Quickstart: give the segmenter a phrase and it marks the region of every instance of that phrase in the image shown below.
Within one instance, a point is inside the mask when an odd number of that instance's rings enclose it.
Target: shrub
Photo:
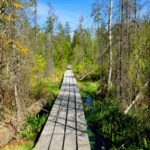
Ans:
[[[38,100],[46,95],[47,95],[48,91],[47,90],[47,86],[45,82],[41,81],[37,81],[37,82],[33,87],[31,93],[31,94],[34,99]]]
[[[30,139],[34,139],[36,137],[37,133],[39,133],[43,124],[45,123],[47,116],[48,115],[43,114],[42,116],[36,115],[38,116],[34,115],[36,116],[31,116],[31,115],[27,117],[26,122],[24,125],[20,135],[22,136],[20,137],[24,137],[22,138],[26,137]]]

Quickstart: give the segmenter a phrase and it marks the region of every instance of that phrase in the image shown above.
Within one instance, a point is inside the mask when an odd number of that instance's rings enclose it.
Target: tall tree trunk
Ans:
[[[148,110],[148,119],[150,123],[150,46],[149,44],[149,48],[148,55],[149,55],[148,60],[148,75],[149,79],[148,92],[149,103]]]
[[[118,83],[119,81],[120,73],[119,75],[120,69],[119,71],[120,67],[119,69],[120,63],[119,65],[120,61],[120,57],[119,59],[120,55],[120,34],[121,32],[120,31],[121,27],[120,29],[121,19],[121,0],[119,2],[119,12],[118,25],[117,32],[118,30],[117,43],[117,51],[116,58],[117,56],[116,63],[116,75],[115,88],[115,92],[118,98],[119,96],[119,88],[120,88]]]
[[[98,45],[97,45],[97,64],[99,64],[100,63],[100,28],[98,24],[98,29],[97,29],[97,42],[98,42]],[[99,23],[98,23],[99,24]]]
[[[137,0],[134,0],[135,5],[134,6],[134,11],[135,19],[135,23],[136,25],[137,17]]]
[[[140,62],[139,64],[140,58],[140,49],[141,45],[140,38],[140,26],[138,18],[140,17],[137,17],[137,0],[134,0],[135,5],[134,6],[134,11],[135,19],[134,17],[135,21],[135,30],[136,28],[135,34],[136,32],[135,37],[136,35],[138,40],[137,43],[137,59],[135,55],[136,62],[137,66],[137,68],[135,74],[134,92],[135,93],[134,96],[136,94],[138,89],[137,88],[138,77],[140,70]]]
[[[49,44],[49,62],[48,66],[49,64],[50,75],[53,75],[54,74],[53,67],[54,63],[53,60],[54,62],[54,57],[52,43],[52,33],[49,32],[48,34]]]
[[[93,66],[94,60],[93,49],[93,45],[94,39],[92,39],[91,43],[92,41],[92,53],[91,54],[92,64]]]
[[[4,90],[3,87],[4,89],[3,85],[4,77],[5,77],[4,72],[4,63],[3,56],[4,52],[3,41],[6,29],[6,27],[5,20],[2,20],[1,23],[1,27],[2,31],[1,29],[0,45],[0,101],[3,105],[4,101]],[[3,16],[5,12],[5,4],[2,8],[1,6],[1,15],[3,18]]]
[[[129,45],[128,36],[129,38],[128,34],[129,36],[129,8],[128,3],[129,5],[129,0],[126,0],[125,2],[125,6],[126,20],[126,37],[125,42],[126,40],[125,46],[126,44],[126,51],[125,49],[126,53],[126,56],[125,54],[126,58],[127,58],[125,64],[126,62],[126,74],[128,70],[128,65],[129,67],[128,62],[128,57]]]
[[[54,73],[54,57],[53,44],[53,33],[51,33],[51,57],[52,55],[51,60],[51,66],[52,68],[51,69],[51,73],[53,77]]]
[[[108,85],[108,91],[109,91],[111,83],[112,69],[112,35],[111,30],[112,16],[112,6],[113,8],[112,4],[113,6],[113,2],[114,1],[110,0],[110,4],[109,17],[108,29],[109,33],[109,53],[110,51],[109,58],[109,70]]]
[[[35,33],[36,45],[37,43],[37,0],[35,0]]]
[[[18,80],[19,66],[19,55],[17,51],[17,49],[15,43],[16,38],[15,23],[15,9],[13,5],[12,4],[12,3],[16,1],[14,0],[11,1],[12,8],[12,15],[14,18],[14,20],[12,22],[12,45],[13,59],[14,75],[14,94],[16,106],[17,116],[17,138],[19,138],[20,126],[21,116],[20,118],[21,111],[20,100],[18,94],[18,84],[19,78]]]
[[[5,75],[4,74],[4,68],[3,55],[4,51],[3,44],[3,39],[5,31],[5,28],[3,28],[1,37],[0,42],[0,100],[3,105],[4,101],[4,94],[3,83]]]
[[[49,53],[48,57],[49,61],[48,66],[48,75],[51,75],[51,35],[49,31],[48,35],[49,45]]]
[[[131,18],[132,4],[132,0],[129,0],[129,18],[128,22],[129,20],[128,27],[128,67],[129,65],[130,59],[131,45],[131,41],[130,43],[131,38],[130,40],[131,34]]]
[[[149,98],[149,105],[148,105],[148,120],[150,120],[150,73],[149,73],[149,87],[148,88],[149,89],[149,93],[148,93],[149,95],[148,95],[148,98]],[[149,64],[149,67],[150,67],[150,64]],[[149,62],[150,63],[150,62]],[[150,122],[150,121],[149,122]]]
[[[124,38],[123,40],[124,34],[124,0],[122,0],[121,9],[121,30],[120,45],[120,102],[122,99],[122,93],[123,81],[122,80],[123,70],[122,66],[123,62],[123,48]]]

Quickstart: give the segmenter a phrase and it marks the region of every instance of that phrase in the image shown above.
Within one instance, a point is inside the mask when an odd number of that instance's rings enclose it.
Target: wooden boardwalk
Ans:
[[[73,73],[72,74],[71,66],[68,66],[68,67],[64,75],[63,81],[61,87],[60,92],[57,97],[54,104],[47,121],[39,139],[34,149],[37,150],[90,150],[90,146],[87,131],[86,122],[85,124],[85,119],[81,97],[78,86],[77,85],[76,80]]]

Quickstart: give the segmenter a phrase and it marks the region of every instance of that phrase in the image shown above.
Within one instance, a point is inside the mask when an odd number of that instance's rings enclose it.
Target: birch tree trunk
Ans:
[[[48,75],[51,75],[51,35],[49,31],[48,35],[49,49],[48,60],[49,58],[48,67]]]
[[[52,68],[51,69],[51,73],[53,77],[54,73],[54,57],[53,44],[53,33],[51,33],[51,57],[52,55],[51,60],[51,66]]]
[[[109,30],[109,53],[110,51],[109,58],[109,70],[108,85],[108,91],[109,91],[111,83],[112,69],[112,35],[111,31],[112,17],[112,6],[113,8],[112,4],[113,6],[113,2],[114,1],[110,0],[110,4],[109,17],[108,32]]]
[[[124,113],[127,114],[131,109],[137,102],[139,100],[140,100],[143,94],[142,92],[144,88],[145,89],[149,84],[149,82],[146,82],[145,84],[140,90],[135,99],[136,100],[133,100],[131,104],[125,109]]]
[[[16,106],[17,116],[17,138],[19,138],[20,127],[21,117],[20,118],[21,110],[20,101],[18,93],[18,84],[19,78],[18,80],[19,66],[19,55],[17,51],[17,49],[15,43],[16,38],[15,23],[15,9],[13,5],[12,6],[12,16],[14,16],[14,20],[12,22],[12,47],[13,59],[12,57],[13,61],[13,65],[14,69],[13,67],[14,72],[13,73],[14,89],[14,94]],[[12,0],[11,3],[11,4],[16,1],[14,0]]]
[[[49,35],[49,55],[50,69],[50,75],[53,75],[54,73],[53,69],[54,67],[54,58],[53,49],[52,40],[53,36],[51,35],[54,34],[50,32]]]

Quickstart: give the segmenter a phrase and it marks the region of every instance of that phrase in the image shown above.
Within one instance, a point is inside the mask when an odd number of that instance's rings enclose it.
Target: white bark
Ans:
[[[54,65],[54,57],[53,50],[52,39],[53,37],[51,32],[49,32],[49,63],[50,75],[53,75],[54,73],[53,69]]]
[[[82,77],[80,80],[81,81],[94,72],[92,71]]]
[[[20,113],[21,113],[20,106],[20,102],[18,94],[17,81],[16,81],[14,85],[15,99],[17,111],[17,136],[20,131],[20,124],[21,120]]]
[[[108,85],[108,90],[109,90],[111,83],[112,69],[112,35],[111,31],[112,19],[112,14],[113,0],[110,0],[110,4],[109,15],[109,22],[108,26],[109,36],[109,50],[110,52],[109,57],[109,61],[110,65],[109,63],[110,67],[109,65],[109,70]]]
[[[124,113],[127,114],[131,109],[134,105],[136,102],[137,104],[137,102],[140,98],[142,94],[142,90],[148,86],[148,82],[146,82],[144,86],[139,92],[134,101],[132,101],[132,103],[125,109]]]
[[[14,69],[14,93],[16,106],[17,114],[17,136],[18,138],[18,134],[20,131],[20,126],[21,116],[20,118],[21,111],[20,100],[18,94],[18,78],[17,74],[19,71],[19,60],[16,59],[18,59],[17,56],[17,52],[16,47],[13,43],[13,55]]]

